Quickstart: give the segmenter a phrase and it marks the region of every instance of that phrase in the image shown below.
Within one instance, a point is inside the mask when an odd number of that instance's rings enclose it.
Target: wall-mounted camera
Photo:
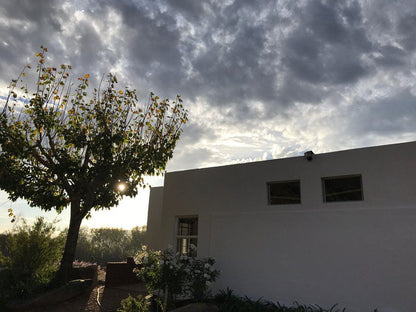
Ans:
[[[314,153],[312,152],[314,151],[308,151],[304,153],[305,158],[309,161],[312,161]]]

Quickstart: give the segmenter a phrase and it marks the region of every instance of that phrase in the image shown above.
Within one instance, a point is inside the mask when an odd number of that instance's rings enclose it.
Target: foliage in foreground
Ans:
[[[290,307],[284,306],[277,302],[277,303],[261,300],[261,298],[255,301],[247,297],[241,297],[234,295],[231,289],[228,288],[219,292],[215,297],[214,302],[218,307],[220,312],[291,312],[344,312],[345,309],[339,310],[335,305],[328,309],[325,309],[317,305],[303,305],[296,302]]]
[[[124,299],[120,302],[121,308],[117,309],[117,312],[148,312],[149,310],[149,306],[146,300],[143,296],[138,296],[137,299],[129,295],[128,297]]]
[[[345,308],[341,310],[336,307],[335,305],[328,309],[325,309],[317,305],[304,305],[296,302],[291,306],[284,306],[279,303],[275,303],[259,299],[257,300],[253,300],[247,297],[241,297],[234,295],[232,289],[226,288],[228,289],[220,291],[213,299],[206,299],[205,301],[215,304],[218,308],[220,312],[346,312]],[[122,308],[117,311],[120,312],[146,312],[150,311],[149,307],[150,303],[146,301],[145,297],[140,296],[136,298],[130,296],[127,298],[122,300],[121,303]],[[159,300],[161,311],[169,311],[169,309],[165,309]]]
[[[68,281],[74,259],[79,230],[83,219],[91,215],[91,210],[108,209],[117,205],[123,196],[135,197],[139,187],[144,186],[143,176],[163,173],[182,131],[182,126],[188,119],[179,94],[172,103],[167,99],[161,99],[152,92],[146,105],[139,105],[136,90],[118,87],[116,75],[108,74],[107,84],[91,90],[89,86],[90,74],[79,77],[77,85],[73,85],[70,78],[71,66],[63,64],[58,67],[47,65],[47,49],[41,46],[41,51],[36,54],[37,62],[34,73],[29,63],[16,79],[12,81],[7,99],[0,101],[0,188],[8,193],[10,200],[25,199],[31,205],[46,211],[55,210],[59,213],[65,208],[70,207],[70,219],[63,256],[60,264],[59,275],[62,281]],[[25,80],[30,78],[36,76],[35,81]],[[9,215],[14,216],[12,210]]]
[[[6,256],[0,257],[0,264],[6,269],[0,270],[0,300],[3,301],[13,297],[27,297],[38,291],[42,290],[49,284],[53,277],[59,266],[59,259],[61,258],[64,244],[64,237],[61,235],[56,235],[56,230],[53,224],[47,222],[42,218],[38,218],[34,224],[30,226],[24,220],[22,225],[17,227],[6,236],[5,243]]]
[[[140,264],[141,268],[136,271],[138,278],[146,283],[147,288],[150,292],[164,295],[163,306],[164,310],[171,307],[176,296],[189,297],[196,301],[200,301],[204,300],[208,297],[210,284],[215,281],[219,274],[218,270],[214,269],[215,260],[211,258],[198,259],[198,258],[185,255],[181,255],[170,248],[163,251],[157,251],[149,250],[144,246],[142,252],[138,253],[135,258],[136,263]]]

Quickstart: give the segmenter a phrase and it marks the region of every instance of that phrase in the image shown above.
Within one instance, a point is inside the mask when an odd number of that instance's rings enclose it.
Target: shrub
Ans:
[[[0,295],[3,300],[13,297],[25,297],[45,287],[52,279],[59,266],[59,261],[62,255],[64,241],[62,235],[56,235],[54,224],[46,222],[43,218],[38,218],[34,224],[30,227],[24,220],[22,225],[16,228],[7,235],[5,248],[7,256],[1,258],[1,263],[6,269],[1,279],[0,288]]]
[[[165,297],[163,305],[165,309],[170,306],[176,295],[189,296],[193,299],[199,301],[207,297],[209,285],[214,282],[219,274],[219,271],[214,269],[215,260],[211,258],[201,259],[184,255],[180,255],[170,248],[163,251],[152,251],[143,246],[142,252],[138,253],[135,258],[136,263],[140,264],[142,268],[135,270],[139,278],[145,282],[150,292],[163,292]]]
[[[259,311],[264,312],[345,312],[345,309],[339,310],[335,305],[328,309],[325,309],[317,305],[306,305],[300,304],[296,302],[291,306],[288,307],[280,304],[279,302],[275,303],[263,300],[261,298],[255,301],[247,297],[241,297],[234,295],[231,289],[228,288],[219,292],[215,297],[214,302],[218,307],[220,312],[255,312]]]
[[[190,257],[183,256],[183,261],[188,260],[190,268],[188,274],[188,280],[185,289],[188,294],[197,301],[201,301],[205,299],[208,295],[209,286],[214,282],[219,274],[219,271],[214,269],[215,260],[213,258],[197,259]]]
[[[170,307],[176,295],[183,293],[187,274],[184,266],[180,262],[173,251],[174,250],[169,249],[162,251],[148,251],[144,245],[142,252],[138,253],[135,258],[135,262],[141,265],[141,268],[135,271],[140,280],[145,282],[149,292],[157,292],[159,295],[162,291],[165,295],[164,308]]]
[[[120,302],[121,306],[121,308],[117,309],[117,312],[148,312],[149,308],[146,299],[142,296],[138,296],[137,299],[129,295],[130,296],[124,299]]]

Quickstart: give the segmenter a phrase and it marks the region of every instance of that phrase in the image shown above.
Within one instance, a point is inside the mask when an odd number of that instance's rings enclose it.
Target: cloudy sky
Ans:
[[[108,72],[116,73],[122,84],[136,88],[144,100],[151,90],[161,97],[173,98],[177,94],[181,95],[190,112],[190,120],[177,147],[175,155],[167,167],[169,171],[300,155],[308,149],[318,153],[360,147],[416,140],[416,3],[412,0],[312,1],[186,0],[89,0],[71,1],[49,0],[36,1],[22,0],[2,0],[0,8],[0,86],[2,90],[27,62],[31,60],[41,44],[48,46],[50,63],[71,63],[77,74],[88,73],[97,78]],[[148,192],[142,192],[138,198],[125,201],[111,212],[97,214],[85,225],[129,227],[146,222]],[[0,230],[8,227],[7,208],[14,207],[21,216],[30,218],[40,213],[35,209],[27,208],[24,201],[11,205],[4,193],[0,195]],[[149,182],[155,186],[163,183],[162,179],[153,179]]]

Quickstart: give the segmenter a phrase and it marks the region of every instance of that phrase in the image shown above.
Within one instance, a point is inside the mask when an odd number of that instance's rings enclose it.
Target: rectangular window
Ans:
[[[269,205],[297,204],[301,203],[300,180],[296,180],[294,181],[269,182],[267,185],[268,187],[268,201]]]
[[[363,201],[363,196],[362,179],[361,175],[355,175],[353,176],[346,176],[330,177],[326,177],[322,178],[323,196],[324,202],[332,202],[355,201]]]
[[[186,255],[195,257],[197,254],[198,218],[196,217],[178,217],[177,236],[177,251],[182,255]]]

